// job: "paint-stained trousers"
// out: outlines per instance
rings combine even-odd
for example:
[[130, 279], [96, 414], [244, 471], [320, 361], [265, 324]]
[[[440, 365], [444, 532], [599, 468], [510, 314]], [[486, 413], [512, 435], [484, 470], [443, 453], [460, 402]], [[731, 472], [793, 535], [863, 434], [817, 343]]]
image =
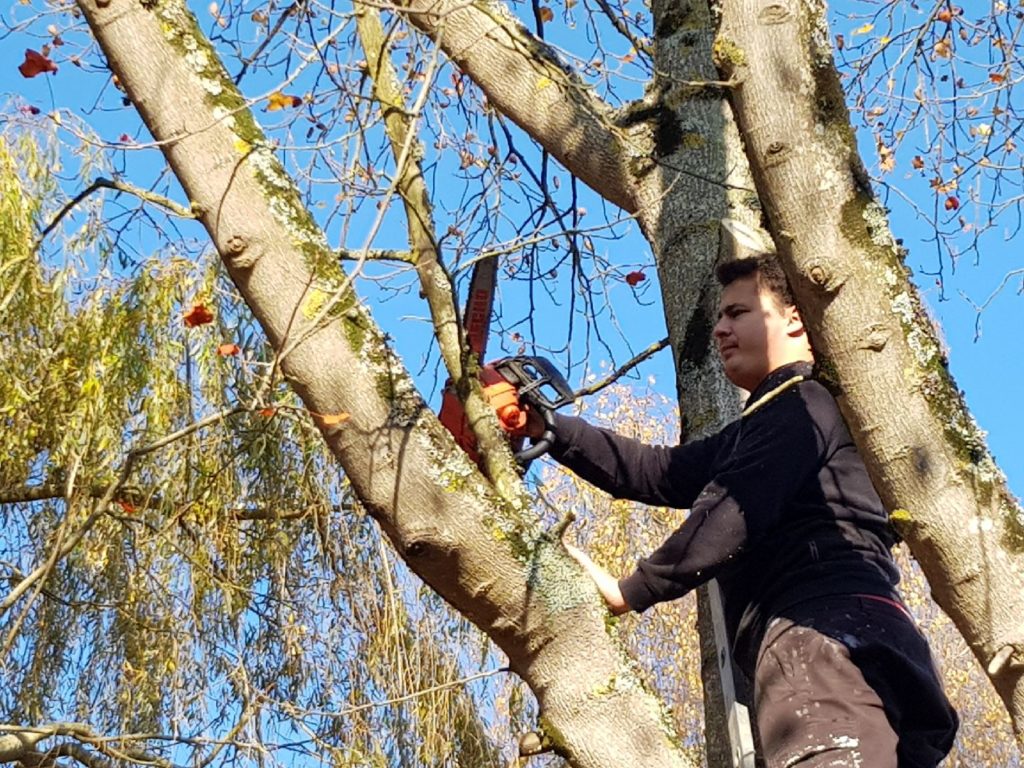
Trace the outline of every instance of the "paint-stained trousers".
[[863, 596], [841, 596], [808, 601], [788, 610], [770, 623], [760, 647], [754, 682], [756, 721], [767, 768], [935, 768], [951, 748], [959, 720], [944, 694], [926, 641], [902, 607], [882, 599]]

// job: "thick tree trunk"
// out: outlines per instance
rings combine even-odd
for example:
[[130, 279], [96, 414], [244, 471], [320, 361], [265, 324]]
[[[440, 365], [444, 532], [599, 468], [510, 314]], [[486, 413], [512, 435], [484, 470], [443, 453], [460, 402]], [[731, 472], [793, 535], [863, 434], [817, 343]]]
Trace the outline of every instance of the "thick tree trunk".
[[247, 108], [184, 5], [170, 0], [145, 5], [124, 0], [84, 0], [79, 4], [113, 71], [118, 75], [207, 229], [230, 274], [280, 356], [281, 369], [312, 413], [351, 415], [341, 426], [320, 426], [366, 509], [376, 518], [412, 569], [499, 644], [538, 698], [544, 731], [552, 746], [577, 766], [687, 766], [657, 700], [647, 692], [605, 626], [606, 615], [590, 582], [563, 551], [557, 536], [538, 531], [524, 497], [501, 501], [422, 403], [408, 376], [352, 290]]
[[741, 81], [732, 92], [732, 101], [762, 202], [825, 372], [839, 386], [841, 406], [878, 489], [929, 581], [935, 599], [955, 622], [1009, 710], [1019, 742], [1024, 743], [1024, 515], [1008, 491], [946, 368], [941, 347], [888, 229], [884, 210], [875, 202], [860, 161], [832, 54], [823, 3], [791, 0], [723, 0], [721, 30], [715, 45], [725, 74]]

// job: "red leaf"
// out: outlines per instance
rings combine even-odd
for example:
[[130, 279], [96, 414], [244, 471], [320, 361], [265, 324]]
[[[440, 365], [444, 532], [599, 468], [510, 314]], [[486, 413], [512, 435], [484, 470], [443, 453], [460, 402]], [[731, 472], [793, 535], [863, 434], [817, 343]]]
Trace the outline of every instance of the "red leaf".
[[191, 310], [184, 315], [184, 322], [187, 327], [195, 327], [210, 323], [213, 319], [213, 315], [205, 305], [201, 304], [195, 304]]
[[224, 343], [219, 345], [216, 351], [218, 355], [226, 357], [229, 356], [235, 356], [241, 351], [240, 347], [234, 343]]
[[24, 114], [31, 115], [36, 115], [40, 114], [41, 109], [33, 105], [24, 105], [19, 107], [19, 111]]
[[268, 419], [272, 417], [276, 414], [277, 409], [274, 407], [267, 407], [258, 411], [258, 415]]
[[130, 502], [123, 499], [119, 499], [115, 501], [122, 509], [126, 514], [134, 514], [137, 512], [137, 508]]
[[946, 198], [944, 205], [947, 211], [956, 210], [960, 207], [960, 202], [956, 196], [950, 196]]
[[646, 281], [646, 275], [641, 271], [632, 271], [625, 276], [625, 280], [629, 285], [634, 287], [641, 282]]
[[18, 68], [22, 76], [26, 78], [31, 78], [44, 73], [51, 72], [56, 73], [58, 69], [57, 65], [51, 60], [44, 55], [32, 49], [26, 49], [25, 54], [25, 60]]

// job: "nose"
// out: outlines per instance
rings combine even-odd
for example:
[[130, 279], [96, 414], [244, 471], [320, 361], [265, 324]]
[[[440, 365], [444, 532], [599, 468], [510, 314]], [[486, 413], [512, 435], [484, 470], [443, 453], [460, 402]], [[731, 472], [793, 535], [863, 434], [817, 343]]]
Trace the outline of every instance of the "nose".
[[725, 316], [721, 316], [717, 321], [713, 329], [713, 338], [720, 339], [728, 335], [727, 320], [728, 320]]

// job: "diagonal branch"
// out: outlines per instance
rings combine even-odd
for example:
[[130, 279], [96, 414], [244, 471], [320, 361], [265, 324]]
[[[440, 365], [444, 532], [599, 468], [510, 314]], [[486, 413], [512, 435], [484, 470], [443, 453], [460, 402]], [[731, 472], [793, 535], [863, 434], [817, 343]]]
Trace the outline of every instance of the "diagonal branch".
[[606, 377], [588, 386], [575, 391], [573, 396], [577, 399], [594, 394], [616, 382], [630, 371], [669, 345], [669, 338], [665, 337], [649, 346]]
[[[505, 438], [496, 427], [493, 411], [483, 400], [476, 379], [476, 363], [465, 337], [466, 331], [459, 319], [452, 279], [440, 258], [434, 226], [430, 194], [424, 179], [417, 152], [410, 151], [416, 143], [416, 110], [411, 113], [405, 108], [402, 87], [390, 58], [390, 46], [381, 23], [378, 9], [357, 3], [357, 31], [366, 56], [375, 99], [381, 104], [386, 129], [396, 163], [396, 186], [404, 204], [409, 237], [422, 292], [428, 303], [439, 348], [450, 376], [464, 399], [467, 418], [475, 433], [488, 474], [503, 497], [513, 499], [522, 494], [522, 485], [510, 462]], [[423, 88], [428, 88], [432, 78], [428, 74]]]

